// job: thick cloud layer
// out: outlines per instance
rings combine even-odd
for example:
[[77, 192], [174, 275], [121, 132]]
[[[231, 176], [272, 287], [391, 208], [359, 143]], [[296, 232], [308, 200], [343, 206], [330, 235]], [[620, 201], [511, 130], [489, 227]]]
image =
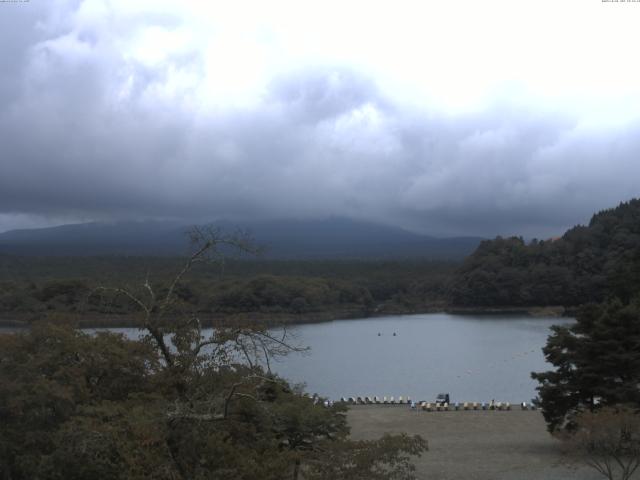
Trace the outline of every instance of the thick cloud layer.
[[433, 234], [518, 234], [547, 237], [587, 218], [592, 212], [640, 194], [640, 114], [613, 115], [605, 97], [602, 121], [594, 121], [593, 110], [556, 108], [507, 85], [475, 108], [451, 110], [430, 101], [409, 102], [400, 82], [377, 74], [375, 68], [329, 55], [278, 56], [280, 47], [268, 28], [252, 24], [244, 30], [225, 30], [223, 21], [202, 24], [191, 10], [183, 11], [164, 4], [88, 1], [0, 5], [0, 228], [92, 219], [175, 218], [187, 219], [348, 216], [399, 225]]

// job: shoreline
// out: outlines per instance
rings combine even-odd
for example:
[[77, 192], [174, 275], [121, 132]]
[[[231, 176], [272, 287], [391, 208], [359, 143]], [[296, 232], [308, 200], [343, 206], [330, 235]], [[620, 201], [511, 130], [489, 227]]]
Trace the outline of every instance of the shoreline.
[[[453, 315], [518, 315], [534, 317], [556, 317], [571, 316], [572, 311], [560, 306], [498, 307], [425, 307], [412, 309], [395, 308], [381, 309], [377, 311], [349, 308], [296, 314], [292, 313], [252, 312], [203, 314], [199, 316], [204, 327], [211, 327], [215, 325], [262, 325], [267, 326], [298, 325], [336, 321], [384, 317], [388, 316], [442, 313]], [[26, 328], [35, 323], [44, 322], [72, 324], [78, 328], [137, 328], [140, 324], [135, 314], [123, 314], [115, 315], [105, 314], [55, 313], [50, 316], [30, 314], [14, 315], [0, 315], [0, 328]]]

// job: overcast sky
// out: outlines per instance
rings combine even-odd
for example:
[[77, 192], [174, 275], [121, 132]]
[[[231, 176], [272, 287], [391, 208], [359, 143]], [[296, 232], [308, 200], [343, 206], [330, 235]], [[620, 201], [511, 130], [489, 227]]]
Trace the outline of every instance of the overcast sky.
[[543, 237], [561, 234], [567, 226], [587, 222], [591, 213], [640, 195], [640, 2], [613, 3], [596, 0], [414, 1], [296, 1], [33, 0], [26, 2], [0, 2], [0, 230], [94, 220], [168, 218], [198, 221], [220, 218], [320, 217], [343, 216], [392, 224], [437, 235], [521, 235]]

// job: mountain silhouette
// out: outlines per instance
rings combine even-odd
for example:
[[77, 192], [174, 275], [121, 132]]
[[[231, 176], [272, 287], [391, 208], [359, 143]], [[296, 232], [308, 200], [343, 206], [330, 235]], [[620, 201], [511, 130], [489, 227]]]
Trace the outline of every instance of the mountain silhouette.
[[[473, 252], [482, 239], [477, 237], [438, 238], [406, 231], [400, 228], [342, 218], [331, 218], [319, 220], [266, 220], [237, 223], [229, 221], [214, 222], [224, 233], [239, 230], [247, 231], [259, 246], [265, 247], [263, 257], [277, 259], [403, 258], [416, 257], [438, 259], [460, 259]], [[13, 230], [0, 234], [0, 254], [50, 256], [129, 255], [178, 255], [187, 253], [189, 249], [187, 233], [191, 226], [173, 222], [143, 221], [137, 222], [95, 223], [74, 224], [48, 228]]]

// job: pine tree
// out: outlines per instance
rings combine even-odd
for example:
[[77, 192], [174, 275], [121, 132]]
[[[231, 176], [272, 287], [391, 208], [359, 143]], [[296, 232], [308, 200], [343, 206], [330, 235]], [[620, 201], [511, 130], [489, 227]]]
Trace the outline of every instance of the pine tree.
[[575, 416], [585, 410], [593, 411], [602, 406], [626, 404], [640, 406], [640, 297], [626, 305], [617, 299], [598, 305], [589, 305], [580, 310], [576, 323], [568, 327], [560, 326], [553, 327], [553, 332], [543, 350], [547, 360], [556, 367], [553, 371], [532, 373], [532, 377], [540, 382], [538, 389], [543, 414], [551, 432], [575, 427]]

